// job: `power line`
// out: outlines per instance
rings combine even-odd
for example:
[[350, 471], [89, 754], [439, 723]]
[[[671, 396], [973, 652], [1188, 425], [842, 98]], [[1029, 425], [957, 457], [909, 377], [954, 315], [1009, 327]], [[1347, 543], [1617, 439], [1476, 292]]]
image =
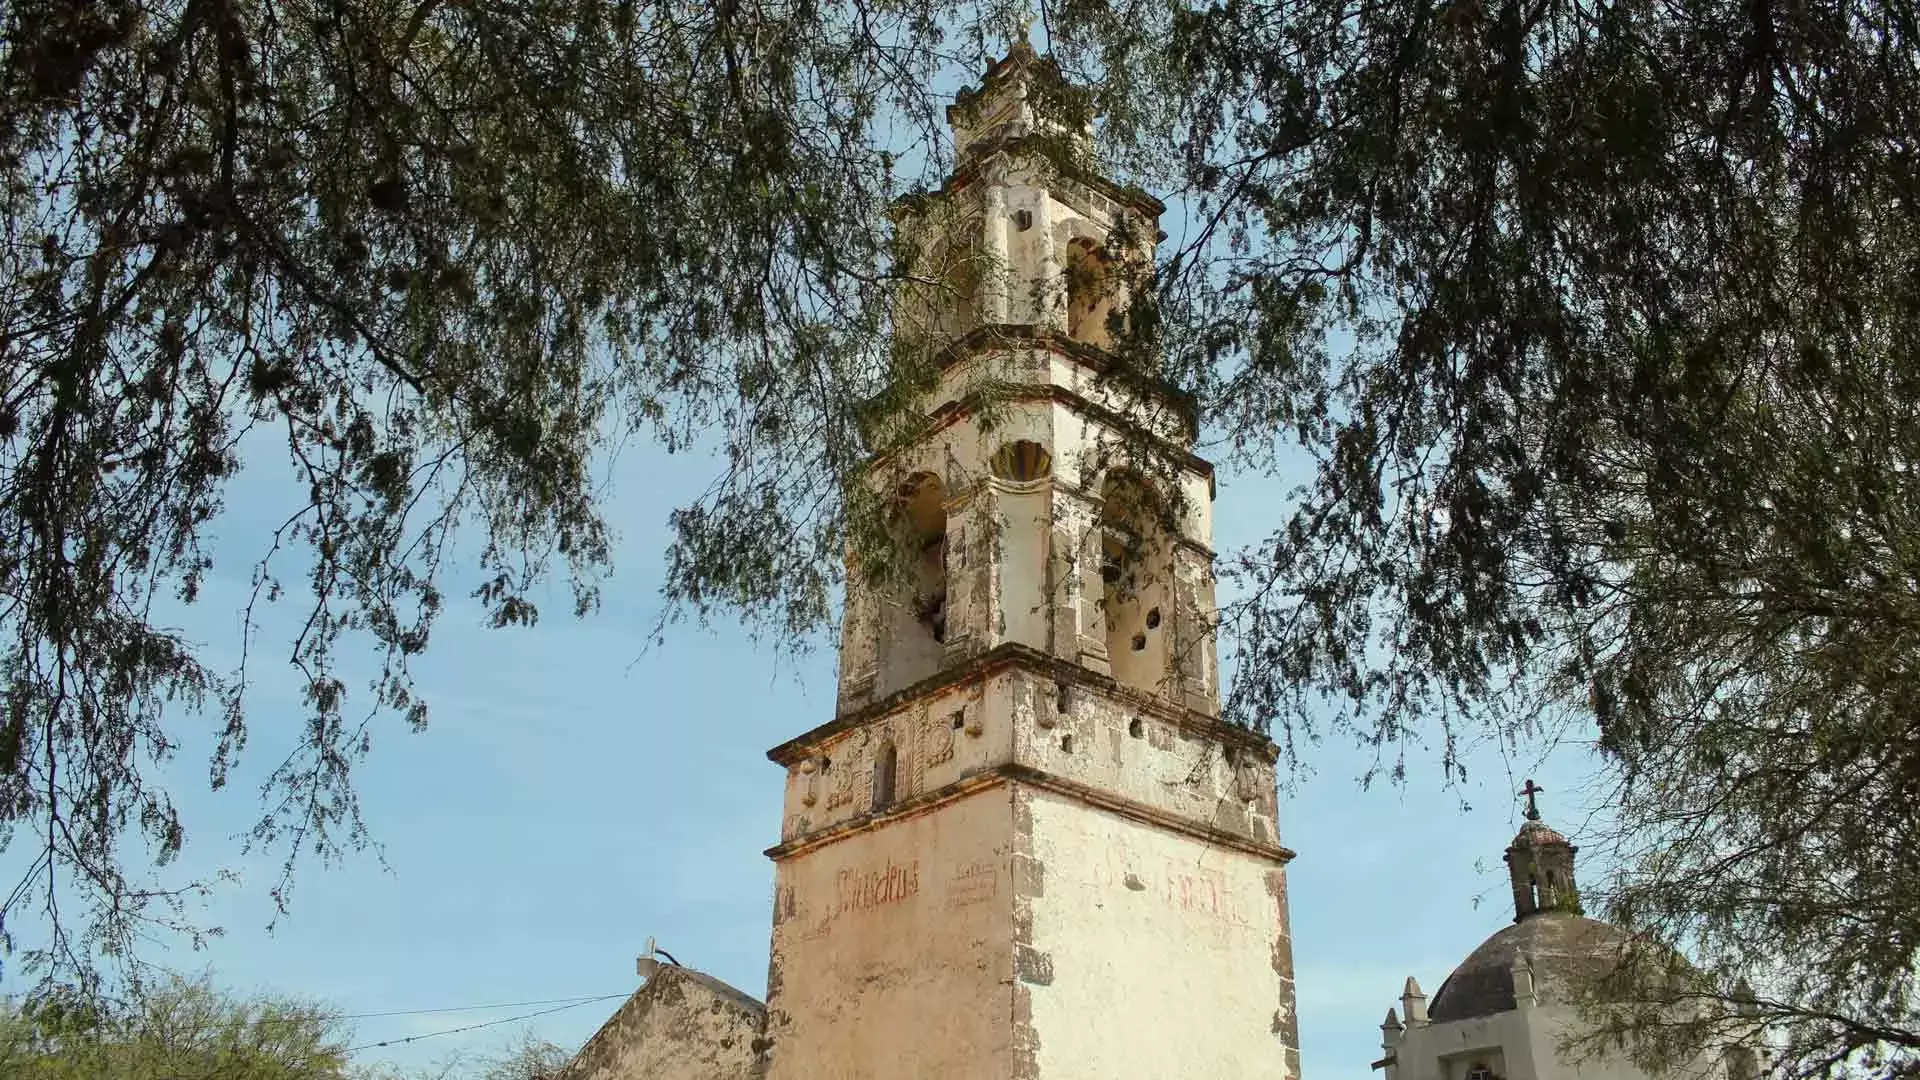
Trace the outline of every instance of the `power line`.
[[561, 1003], [585, 1003], [625, 995], [613, 994], [596, 996], [583, 996], [467, 1006], [386, 1011], [342, 1015], [337, 1019], [352, 1020], [394, 1016], [465, 1012], [547, 1005]]
[[[402, 1016], [469, 1012], [554, 1004], [583, 1004], [625, 996], [630, 992], [593, 996], [580, 996], [464, 1006], [381, 1011], [350, 1014], [327, 1015], [325, 1019], [345, 1021]], [[273, 1016], [256, 1018], [254, 1024], [298, 1024], [311, 1022], [310, 1016]]]
[[347, 1052], [352, 1053], [367, 1049], [393, 1047], [444, 1036], [472, 1031], [533, 1018], [574, 1008], [587, 1004], [629, 995], [623, 994], [613, 994], [600, 997], [583, 999], [533, 1012], [441, 1031], [380, 1041], [350, 1048]]

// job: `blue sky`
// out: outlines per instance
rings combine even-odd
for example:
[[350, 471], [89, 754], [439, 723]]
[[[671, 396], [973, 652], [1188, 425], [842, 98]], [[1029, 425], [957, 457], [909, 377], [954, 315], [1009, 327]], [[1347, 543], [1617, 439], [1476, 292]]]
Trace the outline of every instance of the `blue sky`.
[[[154, 941], [147, 958], [187, 971], [209, 970], [226, 987], [313, 996], [356, 1014], [630, 993], [637, 985], [633, 961], [651, 935], [676, 957], [759, 996], [764, 990], [772, 868], [761, 852], [777, 840], [782, 775], [764, 750], [830, 718], [834, 697], [831, 642], [797, 661], [731, 627], [678, 627], [659, 648], [644, 647], [659, 614], [667, 513], [705, 488], [718, 463], [634, 444], [612, 468], [607, 508], [620, 542], [600, 611], [575, 621], [564, 588], [554, 588], [538, 627], [486, 630], [461, 578], [448, 581], [449, 604], [415, 675], [433, 710], [429, 730], [414, 735], [395, 717], [375, 725], [372, 754], [356, 772], [368, 819], [386, 863], [369, 853], [332, 867], [304, 864], [287, 914], [270, 933], [279, 853], [243, 855], [237, 838], [257, 816], [256, 786], [295, 735], [303, 715], [292, 670], [276, 665], [294, 631], [298, 570], [287, 568], [293, 600], [270, 613], [257, 641], [252, 743], [234, 782], [216, 794], [205, 785], [213, 719], [181, 718], [184, 749], [168, 774], [185, 816], [189, 845], [167, 880], [237, 874], [196, 916], [226, 931], [200, 952], [173, 941]], [[1499, 853], [1520, 822], [1514, 791], [1529, 774], [1546, 785], [1548, 817], [1577, 835], [1587, 755], [1573, 747], [1544, 762], [1486, 747], [1468, 756], [1468, 783], [1446, 788], [1435, 752], [1415, 753], [1406, 785], [1358, 786], [1370, 759], [1348, 745], [1314, 747], [1306, 774], [1282, 798], [1282, 840], [1298, 853], [1290, 877], [1305, 1076], [1364, 1076], [1378, 1053], [1378, 1024], [1409, 973], [1433, 992], [1453, 964], [1512, 917]], [[298, 495], [269, 441], [238, 479], [217, 530], [217, 571], [181, 625], [217, 669], [236, 658], [250, 568]], [[585, 1040], [618, 1003], [610, 1000], [511, 1024], [364, 1051], [359, 1060], [412, 1067], [499, 1046], [525, 1029], [571, 1047]], [[1280, 523], [1288, 482], [1222, 471], [1216, 503], [1216, 547], [1228, 554]], [[529, 1008], [372, 1017], [356, 1022], [359, 1043], [392, 1042], [533, 1011]], [[23, 988], [9, 969], [0, 992]], [[0, 854], [0, 872], [20, 860]]]
[[[358, 783], [387, 867], [372, 855], [301, 869], [289, 914], [269, 933], [277, 857], [242, 855], [236, 836], [253, 820], [256, 785], [302, 717], [290, 671], [265, 663], [251, 707], [255, 732], [241, 777], [219, 794], [206, 791], [204, 753], [213, 723], [182, 719], [193, 736], [171, 772], [190, 837], [177, 875], [238, 874], [199, 914], [226, 931], [203, 951], [157, 941], [148, 957], [184, 970], [209, 969], [223, 985], [318, 997], [354, 1014], [628, 993], [637, 986], [633, 960], [651, 934], [678, 958], [759, 996], [764, 988], [772, 865], [760, 853], [777, 839], [782, 775], [763, 752], [831, 716], [834, 657], [825, 647], [796, 662], [730, 628], [682, 628], [651, 651], [644, 644], [658, 614], [666, 512], [704, 487], [714, 462], [633, 447], [615, 465], [608, 506], [621, 541], [601, 611], [576, 621], [560, 588], [535, 629], [486, 630], [470, 600], [451, 603], [417, 675], [433, 709], [430, 729], [415, 736], [396, 718], [379, 723]], [[1456, 961], [1511, 917], [1498, 855], [1519, 822], [1513, 791], [1527, 774], [1542, 778], [1550, 818], [1571, 827], [1586, 757], [1566, 751], [1545, 766], [1484, 750], [1470, 759], [1468, 784], [1447, 790], [1433, 754], [1416, 756], [1407, 785], [1359, 789], [1366, 756], [1331, 743], [1312, 751], [1312, 773], [1283, 797], [1282, 839], [1297, 852], [1291, 885], [1305, 1075], [1362, 1075], [1377, 1053], [1379, 1020], [1410, 972], [1432, 991]], [[248, 567], [296, 491], [276, 483], [278, 457], [263, 455], [240, 479], [219, 531], [222, 565], [185, 627], [216, 660], [236, 650]], [[569, 1047], [585, 1040], [618, 1003], [607, 1001], [499, 1027], [362, 1052], [361, 1061], [424, 1066], [457, 1051], [494, 1048], [525, 1026]], [[1253, 540], [1280, 515], [1280, 484], [1224, 473], [1218, 490], [1216, 543], [1224, 552]], [[401, 1039], [527, 1012], [531, 1008], [370, 1018], [357, 1022], [358, 1042]], [[291, 605], [282, 604], [257, 641], [260, 657], [283, 656]]]

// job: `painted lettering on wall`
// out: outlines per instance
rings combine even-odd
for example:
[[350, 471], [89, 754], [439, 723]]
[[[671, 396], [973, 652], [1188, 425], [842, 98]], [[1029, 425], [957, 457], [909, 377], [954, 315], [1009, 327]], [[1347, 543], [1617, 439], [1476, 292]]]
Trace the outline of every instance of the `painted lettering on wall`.
[[1164, 900], [1169, 907], [1219, 920], [1237, 926], [1251, 925], [1227, 888], [1224, 876], [1216, 871], [1200, 870], [1181, 864], [1169, 864], [1166, 871]]
[[1120, 849], [1110, 849], [1105, 856], [1088, 867], [1087, 882], [1101, 892], [1124, 891], [1175, 910], [1242, 927], [1254, 925], [1230, 889], [1225, 875], [1217, 870], [1197, 867], [1184, 860], [1164, 863], [1158, 874], [1148, 866], [1140, 865]]
[[951, 908], [963, 907], [991, 900], [997, 893], [998, 872], [995, 866], [988, 862], [972, 862], [961, 867], [949, 881], [946, 888], [946, 907]]
[[1165, 901], [1167, 905], [1185, 911], [1221, 918], [1226, 912], [1223, 883], [1216, 875], [1169, 866], [1165, 878]]
[[865, 911], [906, 901], [919, 893], [919, 868], [917, 859], [903, 866], [892, 863], [890, 859], [883, 868], [863, 870], [852, 868], [842, 868], [836, 876], [835, 916]]

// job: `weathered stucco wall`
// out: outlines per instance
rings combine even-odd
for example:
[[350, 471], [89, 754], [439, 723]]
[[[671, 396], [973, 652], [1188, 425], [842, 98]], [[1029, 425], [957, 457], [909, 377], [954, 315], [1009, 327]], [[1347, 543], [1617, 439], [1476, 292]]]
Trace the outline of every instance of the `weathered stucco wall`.
[[[789, 767], [786, 822], [779, 848], [768, 1032], [774, 1080], [928, 1078], [963, 1080], [1200, 1076], [1276, 1080], [1297, 1075], [1291, 955], [1270, 743], [1146, 696], [1120, 694], [1084, 670], [1029, 653], [983, 658], [980, 673], [837, 730], [833, 725], [774, 752]], [[894, 802], [874, 808], [875, 753], [887, 746], [896, 757]]]
[[[1562, 1052], [1582, 1021], [1576, 1009], [1563, 1005], [1534, 1005], [1476, 1018], [1406, 1027], [1400, 1045], [1394, 1050], [1395, 1064], [1386, 1080], [1467, 1080], [1476, 1065], [1486, 1065], [1494, 1074], [1508, 1080], [1655, 1080], [1617, 1052], [1584, 1056]], [[1661, 1080], [1728, 1080], [1728, 1069], [1722, 1052], [1716, 1048], [1701, 1052], [1693, 1061], [1677, 1065]]]
[[896, 804], [1000, 767], [1035, 770], [1128, 803], [1140, 814], [1158, 815], [1279, 852], [1273, 747], [1263, 738], [1147, 695], [1115, 693], [1110, 683], [1079, 668], [1023, 653], [976, 676], [906, 699], [845, 728], [810, 733], [774, 752], [788, 767], [781, 839], [785, 845], [832, 830], [860, 827], [873, 813], [874, 760], [881, 747], [892, 744], [897, 755]]
[[594, 1035], [555, 1080], [754, 1080], [761, 1075], [760, 1036], [764, 1013], [760, 1002], [712, 977], [683, 968], [666, 966], [647, 981]]
[[948, 785], [1010, 757], [1012, 733], [1002, 710], [989, 705], [986, 681], [970, 680], [912, 698], [858, 726], [810, 740], [803, 754], [788, 767], [781, 839], [786, 843], [870, 817], [874, 811], [875, 757], [882, 746], [892, 744], [896, 755], [894, 799], [895, 805]]
[[995, 678], [988, 705], [1004, 701], [1014, 733], [1014, 757], [1020, 764], [1124, 800], [1150, 812], [1266, 846], [1278, 845], [1277, 800], [1273, 762], [1264, 739], [1180, 712], [1143, 707], [1149, 702], [1100, 692], [1087, 685], [1061, 685], [1039, 672], [1015, 668]]
[[1030, 1071], [1012, 1074], [1021, 1080], [1088, 1080], [1204, 1077], [1222, 1080], [1283, 1080], [1298, 1076], [1291, 945], [1286, 922], [1284, 870], [1273, 860], [1224, 849], [1147, 824], [1089, 810], [1074, 800], [1041, 790], [1022, 789], [1015, 814], [1027, 833], [1021, 858], [1032, 862], [1030, 896], [1022, 896], [1015, 923], [1026, 933], [1015, 1014], [1031, 1016]]
[[993, 786], [781, 860], [776, 870], [775, 915], [768, 1001], [771, 1080], [966, 1080], [1005, 1077], [1011, 1036], [1010, 792]]

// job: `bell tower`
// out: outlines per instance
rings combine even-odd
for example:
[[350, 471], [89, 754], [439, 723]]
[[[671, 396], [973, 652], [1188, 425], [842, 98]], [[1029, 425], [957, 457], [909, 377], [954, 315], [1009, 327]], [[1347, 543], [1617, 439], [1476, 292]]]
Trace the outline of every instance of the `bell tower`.
[[1527, 801], [1523, 825], [1505, 852], [1515, 904], [1515, 922], [1521, 921], [1538, 914], [1560, 911], [1582, 914], [1574, 871], [1577, 848], [1562, 834], [1543, 822], [1536, 796], [1546, 792], [1529, 777], [1522, 792]]
[[869, 470], [905, 553], [883, 572], [851, 565], [842, 633], [839, 695], [834, 719], [769, 751], [787, 777], [776, 873], [766, 1041], [771, 1080], [1296, 1079], [1298, 1062], [1285, 866], [1291, 855], [1278, 841], [1273, 743], [1220, 720], [1210, 528], [1212, 466], [1195, 455], [1191, 404], [1159, 381], [1132, 331], [1164, 208], [1148, 194], [1104, 179], [1093, 167], [1085, 101], [1049, 60], [1020, 45], [949, 109], [957, 166], [941, 190], [903, 201], [896, 214], [911, 279], [897, 321], [902, 344], [938, 358], [921, 438]]

